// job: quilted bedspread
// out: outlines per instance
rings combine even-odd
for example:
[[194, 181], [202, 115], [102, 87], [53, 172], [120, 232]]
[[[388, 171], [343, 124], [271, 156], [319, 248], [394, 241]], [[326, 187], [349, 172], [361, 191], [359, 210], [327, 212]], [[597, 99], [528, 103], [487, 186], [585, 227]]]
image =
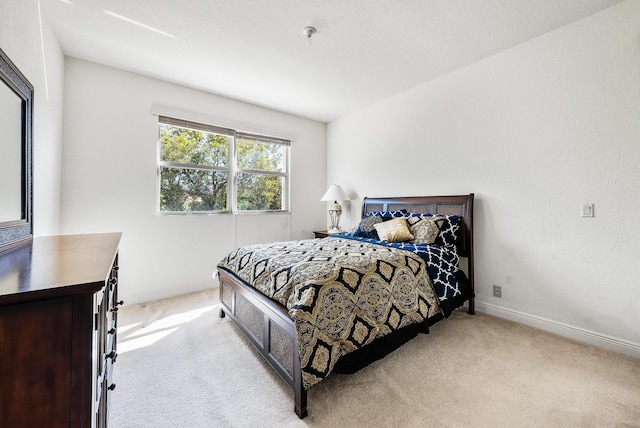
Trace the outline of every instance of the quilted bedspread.
[[324, 239], [293, 241], [246, 246], [233, 251], [218, 266], [229, 270], [267, 296], [281, 303], [287, 308], [296, 328], [304, 385], [306, 389], [327, 377], [340, 357], [370, 343], [376, 338], [413, 323], [421, 322], [441, 312], [426, 263], [420, 256], [405, 250], [362, 241], [332, 237]]

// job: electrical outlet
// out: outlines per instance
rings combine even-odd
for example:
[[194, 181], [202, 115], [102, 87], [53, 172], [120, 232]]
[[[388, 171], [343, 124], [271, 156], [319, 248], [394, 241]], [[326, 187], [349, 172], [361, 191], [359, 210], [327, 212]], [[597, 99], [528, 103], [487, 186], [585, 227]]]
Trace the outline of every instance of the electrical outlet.
[[502, 287], [497, 285], [493, 285], [493, 296], [496, 297], [501, 298], [502, 296]]

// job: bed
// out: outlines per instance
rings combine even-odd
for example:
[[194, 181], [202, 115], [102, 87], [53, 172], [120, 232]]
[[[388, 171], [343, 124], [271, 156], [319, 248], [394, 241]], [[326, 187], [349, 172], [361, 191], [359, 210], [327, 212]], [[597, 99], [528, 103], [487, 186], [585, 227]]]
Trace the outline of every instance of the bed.
[[[466, 304], [468, 314], [474, 314], [473, 194], [463, 195], [378, 198], [363, 198], [362, 221], [354, 233], [338, 234], [331, 237], [242, 247], [229, 254], [217, 267], [220, 284], [220, 317], [229, 316], [271, 366], [294, 391], [294, 412], [302, 419], [307, 415], [307, 390], [331, 373], [352, 373], [385, 356], [420, 333], [427, 333], [430, 326], [447, 317], [455, 310]], [[403, 225], [399, 240], [385, 236], [394, 223], [403, 223], [414, 233], [412, 241], [402, 241]], [[435, 236], [424, 236], [421, 231], [434, 232]], [[381, 236], [396, 242], [380, 242]], [[388, 289], [379, 285], [388, 279]], [[420, 229], [425, 223], [432, 229]]]

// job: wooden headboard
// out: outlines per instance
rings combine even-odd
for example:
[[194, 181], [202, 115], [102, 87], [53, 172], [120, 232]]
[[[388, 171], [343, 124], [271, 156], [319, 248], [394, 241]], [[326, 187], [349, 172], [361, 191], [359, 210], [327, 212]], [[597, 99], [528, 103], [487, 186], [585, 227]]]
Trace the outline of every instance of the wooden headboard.
[[[380, 211], [391, 211], [403, 209], [411, 213], [425, 213], [462, 216], [462, 220], [456, 243], [459, 255], [467, 258], [466, 273], [473, 291], [474, 283], [474, 255], [473, 232], [473, 209], [474, 193], [466, 195], [399, 197], [378, 197], [374, 198], [364, 197], [362, 207], [362, 216], [369, 212]], [[473, 298], [469, 303], [469, 311], [473, 314]]]

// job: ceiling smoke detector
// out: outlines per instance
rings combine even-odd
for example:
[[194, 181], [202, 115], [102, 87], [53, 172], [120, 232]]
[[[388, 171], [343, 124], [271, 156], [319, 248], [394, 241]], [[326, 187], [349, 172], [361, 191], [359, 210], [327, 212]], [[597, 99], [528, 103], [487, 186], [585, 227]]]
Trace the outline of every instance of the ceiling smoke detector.
[[306, 42], [307, 46], [310, 46], [311, 44], [312, 36], [317, 32], [316, 28], [312, 27], [313, 26], [308, 26], [303, 29], [303, 33], [306, 37]]

